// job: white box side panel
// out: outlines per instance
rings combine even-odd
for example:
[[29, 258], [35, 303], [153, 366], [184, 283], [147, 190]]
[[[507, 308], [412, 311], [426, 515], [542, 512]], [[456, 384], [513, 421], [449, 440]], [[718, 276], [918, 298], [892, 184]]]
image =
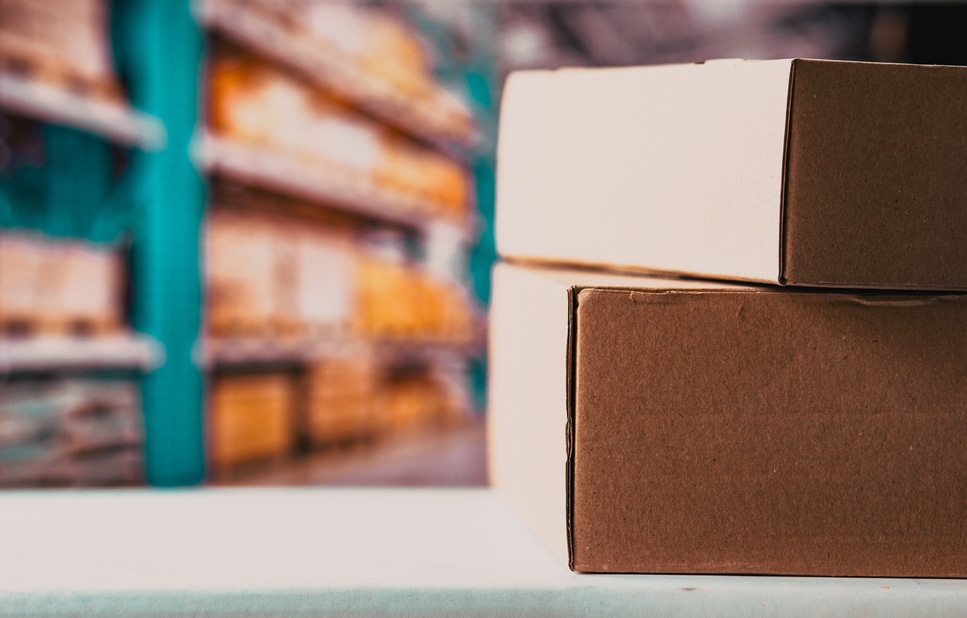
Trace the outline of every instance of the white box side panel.
[[530, 258], [569, 263], [607, 265], [767, 282], [778, 281], [784, 143], [791, 60], [771, 61], [715, 61], [701, 64], [613, 69], [573, 69], [550, 72], [528, 72], [511, 75], [504, 95], [498, 156], [496, 237], [499, 254], [507, 257]]

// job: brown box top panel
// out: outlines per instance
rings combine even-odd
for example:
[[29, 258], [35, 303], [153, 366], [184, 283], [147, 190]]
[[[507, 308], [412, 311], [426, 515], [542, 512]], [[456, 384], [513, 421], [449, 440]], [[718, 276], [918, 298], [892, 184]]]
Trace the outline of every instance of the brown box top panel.
[[884, 576], [967, 576], [967, 296], [926, 297], [766, 292], [641, 292], [585, 289], [578, 296], [576, 329], [572, 509], [572, 568], [593, 572], [737, 573]]
[[963, 287], [967, 277], [967, 72], [962, 68], [796, 60], [793, 65], [790, 124], [788, 136], [783, 275], [788, 284], [898, 288], [905, 285], [939, 289]]

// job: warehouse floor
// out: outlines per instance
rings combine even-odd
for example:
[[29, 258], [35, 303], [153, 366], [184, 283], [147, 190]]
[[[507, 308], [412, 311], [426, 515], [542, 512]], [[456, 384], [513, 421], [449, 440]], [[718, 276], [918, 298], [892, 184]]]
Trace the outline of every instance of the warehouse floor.
[[328, 485], [389, 486], [481, 486], [487, 485], [485, 430], [483, 422], [475, 422], [464, 427], [438, 432], [404, 436], [371, 444], [330, 450], [237, 471], [230, 476], [221, 476], [213, 480], [213, 485], [306, 486]]

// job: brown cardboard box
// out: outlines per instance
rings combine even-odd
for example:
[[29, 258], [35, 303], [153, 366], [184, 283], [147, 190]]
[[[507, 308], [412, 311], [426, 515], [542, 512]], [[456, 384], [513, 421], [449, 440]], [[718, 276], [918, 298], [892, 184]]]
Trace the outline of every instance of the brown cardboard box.
[[829, 293], [543, 270], [500, 264], [495, 271], [491, 329], [490, 454], [492, 483], [510, 497], [537, 532], [574, 570], [590, 572], [694, 573], [949, 577], [967, 575], [967, 294]]
[[220, 375], [212, 381], [208, 413], [208, 437], [210, 457], [213, 468], [220, 471], [253, 461], [283, 457], [289, 452], [293, 443], [293, 422], [294, 394], [291, 376], [283, 373]]
[[687, 274], [705, 277], [807, 286], [933, 289], [967, 289], [967, 178], [960, 153], [967, 152], [967, 68], [801, 60], [748, 61], [722, 60], [700, 64], [612, 69], [574, 69], [513, 74], [505, 87], [498, 154], [497, 248], [503, 257]]

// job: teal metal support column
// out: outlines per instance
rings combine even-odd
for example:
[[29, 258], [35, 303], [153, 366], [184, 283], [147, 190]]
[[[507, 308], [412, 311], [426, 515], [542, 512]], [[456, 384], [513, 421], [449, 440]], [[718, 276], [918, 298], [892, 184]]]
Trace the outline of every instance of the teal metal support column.
[[114, 3], [113, 29], [121, 73], [127, 81], [133, 105], [163, 121], [167, 131], [167, 146], [161, 151], [132, 153], [131, 169], [139, 211], [132, 250], [133, 298], [132, 317], [135, 328], [156, 338], [165, 348], [165, 363], [143, 378], [142, 395], [145, 417], [147, 482], [159, 486], [195, 485], [205, 478], [203, 414], [204, 379], [195, 357], [201, 333], [202, 283], [200, 261], [200, 232], [206, 194], [203, 181], [191, 158], [191, 146], [198, 119], [200, 69], [203, 50], [203, 35], [190, 10], [190, 0], [126, 0]]

